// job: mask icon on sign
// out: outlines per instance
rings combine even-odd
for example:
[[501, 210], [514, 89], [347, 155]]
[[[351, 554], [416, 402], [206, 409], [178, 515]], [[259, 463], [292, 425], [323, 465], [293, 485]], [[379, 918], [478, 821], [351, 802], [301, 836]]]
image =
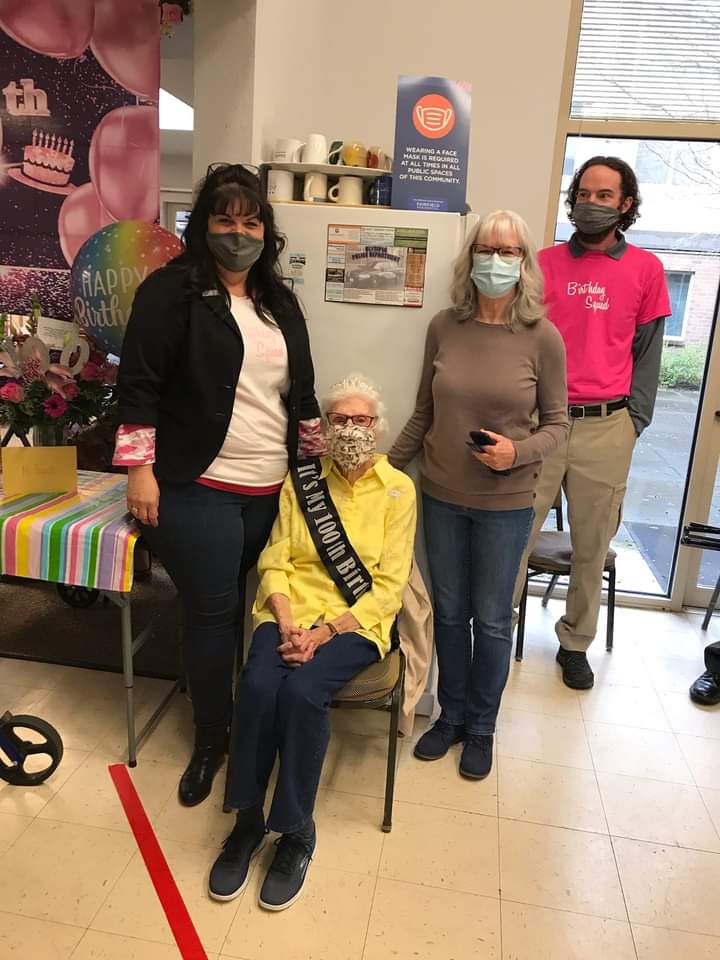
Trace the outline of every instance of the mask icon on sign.
[[453, 108], [444, 109], [439, 107], [425, 106], [417, 104], [415, 109], [417, 117], [421, 125], [430, 131], [436, 132], [445, 128], [450, 122], [453, 115]]

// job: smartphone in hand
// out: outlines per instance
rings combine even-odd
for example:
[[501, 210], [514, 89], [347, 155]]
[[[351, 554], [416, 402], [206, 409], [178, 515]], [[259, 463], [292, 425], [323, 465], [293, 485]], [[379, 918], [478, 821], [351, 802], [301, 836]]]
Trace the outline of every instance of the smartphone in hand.
[[483, 431], [470, 431], [469, 434], [473, 443], [467, 445], [473, 446], [481, 452], [482, 452], [482, 447], [496, 445], [496, 442], [490, 435]]
[[[470, 435], [472, 442], [466, 441], [467, 445], [472, 449], [478, 452], [482, 453], [484, 447], [492, 446], [496, 445], [497, 441], [483, 431], [470, 431]], [[490, 468], [493, 473], [504, 476], [510, 476], [511, 470], [494, 470]]]

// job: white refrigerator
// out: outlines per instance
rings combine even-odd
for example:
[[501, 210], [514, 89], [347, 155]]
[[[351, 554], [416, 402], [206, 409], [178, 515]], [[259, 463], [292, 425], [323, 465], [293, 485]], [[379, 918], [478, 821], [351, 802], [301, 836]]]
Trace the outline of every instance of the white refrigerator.
[[[352, 372], [364, 373], [380, 387], [387, 411], [390, 430], [379, 446], [387, 451], [413, 410], [420, 375], [427, 326], [435, 313], [448, 306], [452, 266], [470, 230], [479, 220], [476, 214], [427, 213], [380, 208], [337, 206], [333, 204], [276, 203], [274, 207], [278, 228], [288, 239], [280, 260], [285, 276], [294, 280], [293, 288], [304, 307], [308, 322], [319, 398], [332, 383]], [[353, 237], [352, 227], [361, 227], [364, 238], [386, 239], [393, 234], [419, 237], [427, 230], [421, 307], [327, 300], [326, 295], [337, 296], [343, 284], [327, 279], [336, 277], [339, 258], [333, 254], [332, 236]], [[383, 276], [390, 276], [394, 261], [378, 242], [371, 258], [359, 256], [359, 276], [374, 272], [368, 265], [373, 259], [379, 268], [377, 281], [382, 286]], [[425, 692], [416, 709], [417, 714], [432, 715], [434, 708], [435, 668], [432, 669]], [[427, 566], [420, 514], [415, 554], [428, 586]], [[377, 298], [419, 299], [416, 286], [407, 297], [400, 291], [378, 290]], [[351, 274], [353, 254], [346, 254], [342, 273]], [[344, 294], [372, 300], [372, 294], [348, 289]], [[419, 255], [414, 253], [416, 275]], [[391, 269], [384, 269], [385, 257]]]
[[[387, 408], [390, 430], [381, 447], [387, 450], [412, 411], [420, 374], [426, 330], [432, 315], [448, 306], [452, 264], [464, 243], [467, 230], [477, 222], [477, 216], [446, 213], [425, 213], [384, 208], [338, 206], [331, 203], [275, 203], [274, 209], [279, 230], [287, 237], [287, 245], [280, 258], [284, 276], [294, 279], [293, 287], [307, 315], [319, 397], [335, 381], [352, 372], [364, 373], [379, 385]], [[379, 305], [375, 303], [326, 301], [329, 227], [363, 227], [365, 236], [373, 230], [381, 240], [390, 227], [409, 235], [428, 231], [422, 290], [422, 306]], [[391, 275], [381, 268], [379, 277]], [[383, 266], [378, 256], [376, 266]]]

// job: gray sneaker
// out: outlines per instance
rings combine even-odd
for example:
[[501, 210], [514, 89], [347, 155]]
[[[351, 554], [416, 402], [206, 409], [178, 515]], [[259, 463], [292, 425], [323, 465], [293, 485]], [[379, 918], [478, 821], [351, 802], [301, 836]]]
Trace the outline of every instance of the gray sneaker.
[[237, 824], [223, 844], [223, 849], [211, 869], [209, 880], [209, 894], [211, 898], [221, 901], [229, 901], [239, 896], [247, 886], [251, 861], [260, 851], [264, 845], [266, 835], [264, 823], [247, 825]]
[[309, 829], [298, 833], [284, 834], [275, 841], [277, 850], [262, 887], [259, 898], [260, 906], [271, 911], [281, 911], [291, 906], [301, 895], [307, 871], [316, 847], [316, 835], [314, 823], [311, 823]]

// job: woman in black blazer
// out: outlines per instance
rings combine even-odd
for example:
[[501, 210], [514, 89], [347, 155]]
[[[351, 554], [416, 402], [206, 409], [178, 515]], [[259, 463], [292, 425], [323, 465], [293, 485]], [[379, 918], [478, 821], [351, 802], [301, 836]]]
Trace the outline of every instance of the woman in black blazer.
[[262, 197], [257, 176], [241, 164], [211, 166], [200, 189], [184, 234], [185, 252], [146, 279], [138, 288], [123, 345], [119, 376], [119, 420], [114, 463], [128, 468], [128, 505], [149, 544], [162, 561], [179, 592], [185, 615], [185, 661], [192, 695], [196, 745], [179, 787], [180, 802], [193, 806], [206, 798], [227, 750], [234, 657], [243, 622], [245, 577], [265, 543], [277, 512], [278, 493], [288, 469], [300, 457], [319, 453], [322, 443], [307, 327], [296, 298], [283, 281], [277, 260], [285, 242], [276, 229], [271, 205]]

